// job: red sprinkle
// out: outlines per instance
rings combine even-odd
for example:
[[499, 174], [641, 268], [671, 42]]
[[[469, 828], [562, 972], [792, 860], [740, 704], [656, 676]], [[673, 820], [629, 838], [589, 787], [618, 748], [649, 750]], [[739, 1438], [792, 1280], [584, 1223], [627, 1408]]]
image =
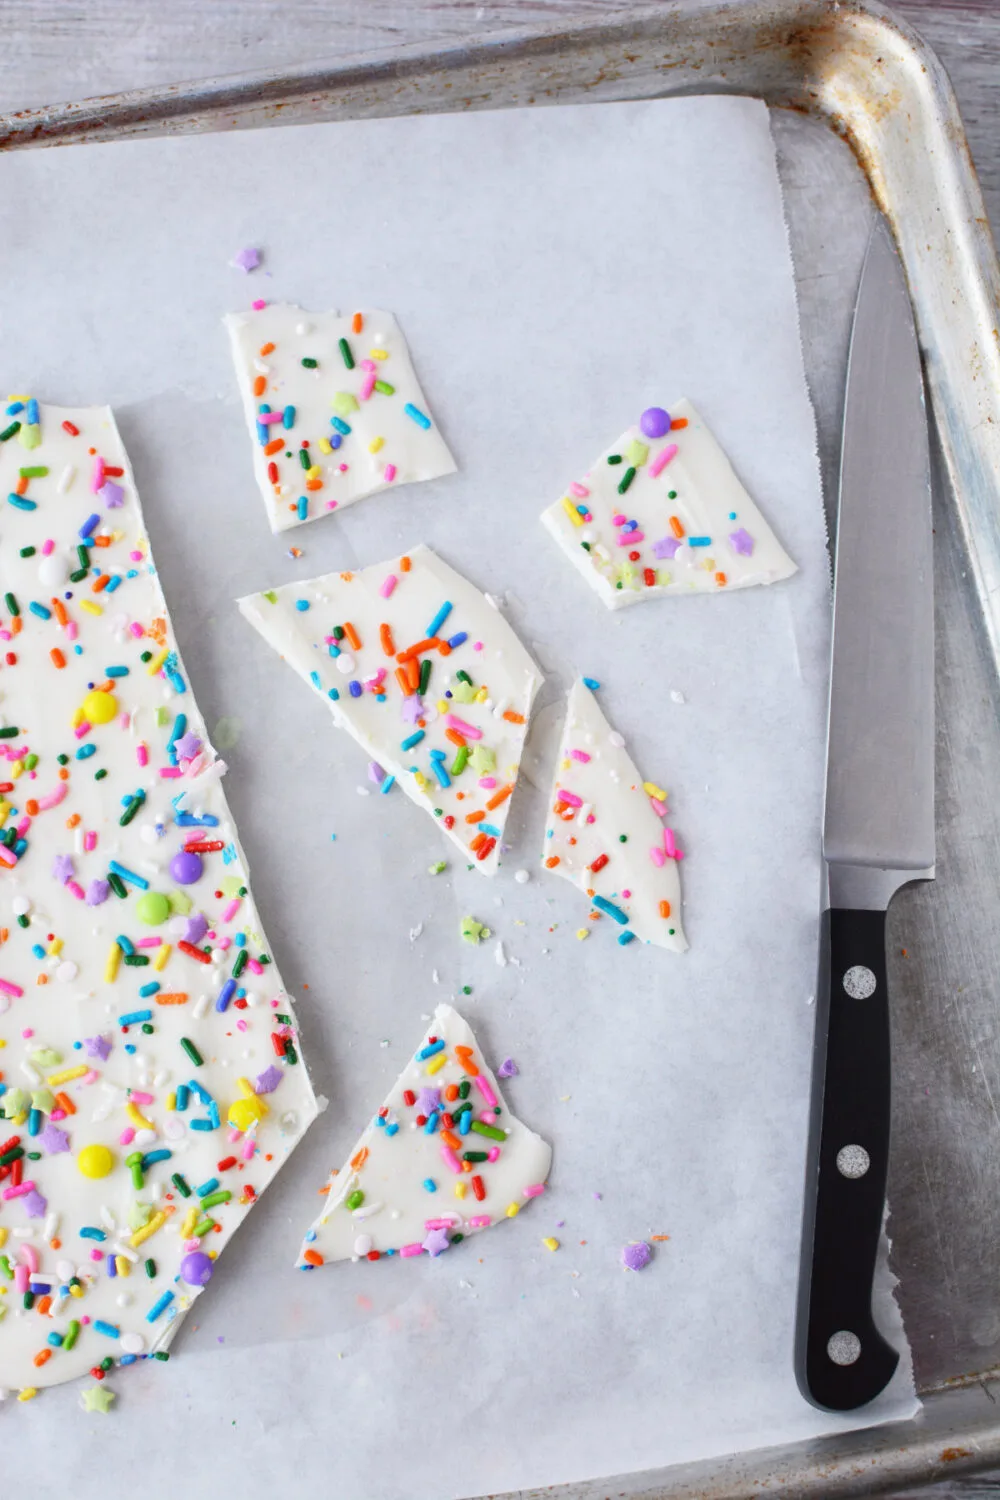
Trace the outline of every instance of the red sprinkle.
[[185, 940], [178, 941], [178, 948], [189, 956], [205, 964], [210, 964], [211, 960], [210, 955], [206, 954], [198, 948]]
[[609, 855], [602, 853], [591, 864], [589, 868], [593, 873], [597, 873], [609, 863]]
[[276, 484], [278, 481], [279, 473], [277, 465], [274, 461], [271, 461], [268, 466], [268, 477], [271, 483]]
[[228, 1156], [217, 1162], [217, 1170], [224, 1171], [231, 1168], [237, 1164], [237, 1159], [233, 1156]]
[[64, 420], [61, 425], [64, 431], [73, 436], [79, 436], [79, 428], [75, 426], [70, 420]]
[[[403, 1091], [403, 1098], [406, 1105], [412, 1107], [416, 1101], [416, 1095], [412, 1090], [407, 1089]], [[0, 1154], [4, 1154], [1, 1150]], [[5, 1150], [8, 1148], [2, 1148]]]
[[475, 1197], [480, 1201], [484, 1201], [486, 1194], [486, 1190], [481, 1176], [476, 1174], [471, 1177], [471, 1183]]
[[656, 576], [655, 571], [651, 568], [646, 568], [644, 571], [644, 580], [647, 586], [653, 587], [656, 582]]

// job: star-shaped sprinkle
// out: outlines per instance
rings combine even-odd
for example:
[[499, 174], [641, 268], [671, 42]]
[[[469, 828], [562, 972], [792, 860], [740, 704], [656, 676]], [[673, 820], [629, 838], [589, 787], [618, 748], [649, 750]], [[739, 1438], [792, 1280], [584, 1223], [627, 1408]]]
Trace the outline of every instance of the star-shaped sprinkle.
[[427, 1253], [436, 1258], [442, 1252], [450, 1248], [447, 1230], [438, 1228], [430, 1230], [422, 1243], [422, 1247]]
[[428, 1115], [440, 1107], [440, 1088], [425, 1086], [419, 1090], [417, 1102], [418, 1113]]
[[106, 480], [97, 493], [98, 497], [107, 508], [121, 508], [124, 497], [124, 491], [122, 487], [110, 480]]
[[729, 541], [734, 551], [740, 555], [751, 556], [754, 549], [754, 541], [752, 537], [742, 526], [729, 535]]
[[191, 731], [187, 731], [174, 742], [174, 747], [179, 758], [185, 760], [193, 760], [200, 752], [203, 746], [202, 740]]
[[64, 854], [57, 854], [53, 860], [52, 871], [52, 876], [62, 884], [74, 876], [74, 866], [72, 857]]
[[107, 1038], [101, 1035], [98, 1035], [84, 1039], [84, 1049], [88, 1057], [106, 1061], [112, 1051], [112, 1044]]
[[497, 1070], [497, 1077], [505, 1079], [518, 1075], [518, 1069], [513, 1059], [507, 1057], [500, 1065]]
[[21, 1200], [29, 1218], [36, 1219], [45, 1217], [48, 1205], [45, 1197], [33, 1187]]
[[283, 1077], [282, 1071], [275, 1065], [270, 1065], [257, 1076], [254, 1086], [257, 1095], [269, 1094], [277, 1088]]
[[105, 1384], [101, 1383], [86, 1388], [80, 1391], [82, 1409], [86, 1412], [108, 1414], [117, 1394]]
[[416, 723], [419, 718], [423, 716], [423, 710], [420, 697], [416, 694], [412, 694], [404, 698], [402, 705], [402, 718], [405, 723]]
[[680, 548], [681, 544], [677, 538], [670, 536], [657, 541], [652, 544], [653, 554], [659, 559], [672, 560]]
[[69, 1135], [49, 1121], [38, 1135], [37, 1139], [47, 1154], [57, 1154], [69, 1150]]
[[260, 266], [260, 252], [254, 247], [246, 247], [237, 252], [230, 263], [234, 268], [241, 269], [244, 273], [248, 273]]
[[110, 885], [104, 878], [94, 878], [90, 883], [86, 896], [86, 904], [90, 906], [102, 905], [107, 899], [110, 893]]

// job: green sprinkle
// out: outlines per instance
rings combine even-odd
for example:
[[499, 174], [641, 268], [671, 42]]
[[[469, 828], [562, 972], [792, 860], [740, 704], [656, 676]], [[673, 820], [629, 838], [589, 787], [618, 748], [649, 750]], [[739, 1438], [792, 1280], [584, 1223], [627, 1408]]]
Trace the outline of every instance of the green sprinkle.
[[333, 628], [332, 634], [337, 641], [344, 639], [345, 633], [343, 627], [339, 625], [335, 625]]
[[290, 1064], [294, 1065], [298, 1063], [298, 1057], [297, 1052], [293, 1044], [286, 1041], [285, 1058]]
[[155, 1029], [153, 1025], [147, 1022], [142, 1024], [141, 1029], [143, 1034], [148, 1035], [152, 1035]]
[[312, 462], [308, 450], [304, 448], [300, 448], [298, 455], [301, 466], [304, 470], [308, 471], [312, 467]]
[[227, 1203], [232, 1197], [231, 1191], [227, 1190], [220, 1190], [211, 1194], [201, 1200], [201, 1209], [207, 1210], [217, 1205]]
[[109, 872], [107, 879], [109, 886], [118, 898], [126, 898], [127, 892], [124, 883], [118, 875], [113, 872]]
[[185, 1198], [190, 1197], [192, 1191], [186, 1180], [180, 1172], [172, 1174], [171, 1180], [178, 1192]]
[[163, 1362], [167, 1362], [170, 1357], [169, 1351], [165, 1350], [155, 1351], [152, 1357], [157, 1360]]
[[464, 770], [469, 758], [470, 753], [467, 744], [458, 748], [454, 761], [451, 768], [451, 776], [457, 776]]
[[19, 555], [23, 558], [29, 558], [36, 554], [36, 548], [33, 546], [29, 546], [21, 549]]
[[21, 427], [20, 421], [16, 420], [0, 433], [0, 441], [6, 442], [19, 431]]
[[365, 1198], [364, 1192], [359, 1189], [354, 1189], [347, 1197], [345, 1201], [345, 1205], [349, 1211], [353, 1211], [360, 1207], [364, 1202]]
[[144, 1263], [145, 1273], [149, 1279], [154, 1279], [157, 1274], [157, 1268], [155, 1260], [151, 1258], [147, 1258]]
[[31, 753], [24, 758], [24, 763], [25, 769], [29, 771], [35, 769], [38, 763], [38, 757], [36, 753]]
[[468, 673], [463, 669], [459, 669], [456, 674], [456, 677], [470, 686], [473, 685], [472, 680]]
[[462, 1156], [462, 1160], [474, 1163], [478, 1163], [488, 1161], [489, 1157], [489, 1153], [484, 1151], [465, 1151]]
[[16, 726], [2, 726], [0, 729], [0, 739], [9, 739], [17, 737], [21, 730]]
[[76, 583], [84, 581], [88, 577], [89, 568], [84, 567], [73, 571], [69, 576], [69, 581]]
[[677, 499], [677, 492], [674, 490], [670, 490], [668, 493], [668, 498], [672, 500]]
[[623, 495], [628, 490], [637, 472], [635, 468], [630, 466], [625, 471], [617, 487], [618, 493]]
[[624, 843], [628, 841], [628, 836], [624, 834], [619, 836], [619, 842]]
[[66, 1350], [72, 1349], [80, 1333], [81, 1325], [78, 1320], [71, 1320], [68, 1325], [63, 1341], [62, 1348]]
[[6, 592], [4, 598], [5, 605], [9, 613], [13, 616], [18, 616], [20, 612], [19, 606], [15, 597], [11, 592]]
[[181, 1037], [180, 1042], [181, 1046], [195, 1066], [201, 1066], [203, 1063], [203, 1058], [195, 1044], [188, 1037]]
[[30, 924], [29, 918], [23, 914], [17, 917], [18, 925], [24, 928], [28, 928]]
[[193, 1235], [197, 1238], [201, 1238], [215, 1228], [215, 1221], [207, 1215], [196, 1224], [193, 1231]]
[[69, 756], [61, 752], [57, 757], [57, 762], [62, 766], [69, 764]]
[[94, 777], [95, 781], [103, 780], [108, 774], [107, 770], [102, 768], [95, 773]]
[[234, 963], [231, 973], [233, 979], [239, 979], [249, 960], [249, 956], [245, 948], [240, 950]]
[[149, 650], [141, 652], [140, 659], [143, 663], [148, 663], [152, 658], [152, 654]]
[[143, 967], [148, 965], [149, 961], [149, 957], [143, 954], [134, 953], [124, 955], [124, 960], [125, 964], [135, 967]]
[[429, 657], [424, 657], [421, 663], [419, 675], [418, 693], [423, 696], [427, 691], [432, 669], [432, 663]]
[[79, 565], [81, 569], [89, 569], [90, 558], [87, 544], [79, 543], [76, 548]]
[[459, 1097], [464, 1100], [468, 1097], [471, 1089], [471, 1084], [467, 1079], [463, 1079], [458, 1086]]
[[349, 369], [355, 368], [355, 361], [350, 346], [345, 338], [338, 339], [338, 347], [345, 365]]
[[472, 992], [472, 988], [469, 984], [462, 987], [462, 993], [465, 995], [470, 995]]
[[373, 389], [377, 392], [386, 395], [391, 395], [395, 393], [395, 387], [389, 383], [381, 380], [375, 380]]
[[504, 1131], [493, 1126], [483, 1123], [482, 1121], [474, 1120], [471, 1125], [471, 1130], [490, 1139], [501, 1142], [506, 1141], [507, 1137]]
[[607, 463], [611, 465], [616, 465], [622, 463], [623, 460], [621, 455], [618, 454], [608, 455]]
[[49, 473], [48, 467], [44, 466], [21, 467], [19, 473], [21, 478], [39, 478], [46, 477]]
[[[444, 860], [440, 860], [428, 867], [428, 873], [435, 875], [442, 873], [447, 869], [447, 862]], [[0, 1166], [4, 1163], [0, 1160]]]
[[315, 358], [303, 357], [301, 363], [304, 368], [311, 369], [316, 369], [318, 366], [318, 362]]
[[137, 794], [131, 798], [125, 808], [119, 820], [120, 826], [125, 827], [132, 821], [145, 801], [145, 794]]

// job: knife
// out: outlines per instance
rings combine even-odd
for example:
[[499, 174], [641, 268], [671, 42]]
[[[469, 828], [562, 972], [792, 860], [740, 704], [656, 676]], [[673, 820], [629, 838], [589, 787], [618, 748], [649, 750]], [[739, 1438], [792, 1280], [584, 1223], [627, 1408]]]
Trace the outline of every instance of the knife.
[[796, 1345], [796, 1374], [802, 1394], [817, 1407], [845, 1412], [865, 1405], [887, 1387], [900, 1356], [877, 1329], [872, 1312], [873, 1282], [883, 1222], [890, 1127], [890, 1042], [885, 937], [886, 907], [901, 885], [934, 877], [934, 664], [932, 534], [928, 435], [919, 347], [903, 271], [885, 220], [878, 218], [871, 234], [855, 309], [846, 388], [837, 533], [823, 849], [827, 890], [821, 933], [811, 1112]]

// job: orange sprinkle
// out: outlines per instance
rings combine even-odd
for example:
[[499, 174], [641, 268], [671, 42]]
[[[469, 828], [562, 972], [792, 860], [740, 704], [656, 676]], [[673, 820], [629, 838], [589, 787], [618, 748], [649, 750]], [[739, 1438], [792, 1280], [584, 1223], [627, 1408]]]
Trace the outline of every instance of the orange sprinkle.
[[266, 377], [263, 375], [258, 375], [253, 382], [253, 393], [255, 397], [259, 397], [263, 395], [266, 389]]
[[[51, 1357], [53, 1351], [49, 1348], [43, 1348], [33, 1357], [33, 1364], [37, 1367], [42, 1367]], [[41, 1299], [45, 1301], [50, 1299]], [[39, 1302], [39, 1310], [41, 1310]]]
[[78, 813], [75, 813], [66, 819], [66, 827], [71, 829], [79, 825], [82, 816]]
[[363, 330], [363, 318], [361, 312], [357, 312], [353, 315], [352, 322], [352, 332], [359, 335]]
[[39, 811], [38, 801], [34, 799], [28, 799], [26, 803], [26, 811], [29, 817], [33, 817], [37, 816]]
[[405, 668], [407, 675], [411, 694], [416, 694], [419, 689], [420, 670], [418, 662], [416, 658], [411, 658], [406, 664]]
[[111, 544], [111, 537], [102, 535], [94, 538], [94, 545], [99, 548], [108, 548]]
[[160, 1005], [178, 1005], [187, 1003], [189, 997], [187, 993], [183, 992], [161, 992], [156, 995], [156, 1003]]
[[61, 780], [68, 780], [70, 775], [68, 768], [62, 767], [58, 773], [58, 778]]
[[306, 491], [315, 492], [323, 489], [323, 481], [320, 479], [313, 479], [305, 481], [305, 487]]
[[508, 785], [495, 792], [491, 798], [487, 801], [486, 806], [487, 811], [492, 811], [501, 805], [512, 793], [513, 789], [513, 785]]
[[684, 430], [688, 425], [688, 418], [678, 418], [671, 421], [671, 430]]
[[409, 572], [411, 568], [411, 561], [408, 556], [403, 556], [400, 560], [400, 570], [403, 572]]
[[452, 743], [461, 748], [467, 744], [465, 737], [457, 730], [453, 728], [447, 728], [445, 731], [445, 737]]
[[68, 622], [68, 614], [62, 601], [57, 598], [53, 597], [51, 601], [52, 610], [56, 617], [59, 624], [65, 626]]
[[76, 1109], [75, 1104], [65, 1092], [61, 1091], [54, 1096], [57, 1103], [62, 1110], [67, 1114], [72, 1115], [76, 1113]]
[[361, 649], [361, 642], [353, 625], [350, 621], [345, 621], [342, 628], [353, 649], [357, 651]]
[[670, 1236], [663, 1234], [655, 1234], [650, 1236], [650, 1239], [655, 1242], [666, 1242], [670, 1240]]
[[53, 1250], [59, 1250], [62, 1246], [62, 1240], [57, 1236], [53, 1236], [49, 1243]]
[[406, 697], [410, 695], [409, 677], [406, 668], [400, 667], [396, 669], [395, 675], [401, 690]]
[[52, 1300], [50, 1296], [46, 1294], [40, 1297], [36, 1305], [37, 1311], [42, 1315], [47, 1314], [51, 1308]]
[[312, 1249], [309, 1249], [303, 1252], [303, 1259], [309, 1264], [315, 1266], [320, 1266], [324, 1264], [324, 1258], [320, 1253]]
[[659, 903], [659, 913], [662, 918], [666, 919], [670, 917], [671, 911], [671, 905], [669, 901], [665, 900], [661, 900]]
[[486, 815], [484, 811], [480, 810], [469, 814], [465, 816], [465, 821], [470, 824], [474, 824], [483, 821]]
[[720, 587], [726, 585], [727, 581], [727, 575], [723, 572], [717, 572], [715, 575], [715, 581]]
[[380, 641], [384, 654], [390, 657], [395, 656], [395, 647], [391, 627], [388, 623], [382, 623], [379, 630]]
[[363, 1147], [350, 1159], [350, 1165], [352, 1169], [357, 1170], [364, 1166], [369, 1154], [369, 1148]]
[[51, 648], [49, 654], [54, 666], [58, 669], [63, 669], [66, 665], [65, 656], [59, 648]]
[[23, 622], [21, 616], [16, 616], [11, 619], [9, 627], [12, 634], [16, 635], [20, 633], [23, 627]]
[[546, 867], [551, 869], [557, 867], [560, 862], [560, 856], [552, 855], [545, 860]]
[[454, 1084], [447, 1084], [444, 1090], [444, 1096], [447, 1102], [454, 1102], [458, 1097], [458, 1087]]
[[430, 637], [420, 640], [397, 655], [397, 662], [402, 663], [412, 658], [425, 653], [440, 646], [442, 641], [436, 637]]
[[448, 1146], [457, 1151], [461, 1149], [462, 1145], [460, 1138], [455, 1135], [452, 1131], [442, 1129], [439, 1133], [442, 1141]]
[[452, 648], [447, 640], [441, 639], [438, 644], [438, 649], [441, 656], [446, 657], [451, 654]]
[[46, 985], [48, 982], [48, 976], [45, 974], [39, 974], [36, 980], [36, 984], [40, 986]]
[[93, 592], [98, 593], [102, 592], [111, 580], [109, 574], [101, 574], [93, 583], [91, 587]]
[[281, 450], [284, 446], [284, 441], [280, 438], [276, 438], [269, 441], [264, 447], [263, 451], [267, 456], [271, 456]]
[[274, 352], [275, 344], [270, 340], [260, 347], [259, 354], [264, 357]]
[[29, 482], [27, 478], [22, 476], [19, 479], [15, 488], [15, 493], [19, 496], [23, 496], [27, 490]]
[[502, 716], [505, 721], [517, 724], [523, 724], [525, 721], [524, 715], [509, 709], [504, 712]]
[[677, 516], [674, 515], [669, 518], [669, 524], [674, 535], [678, 539], [682, 539], [685, 535], [684, 527]]
[[478, 851], [487, 840], [487, 835], [480, 831], [471, 842], [469, 848], [474, 851]]

